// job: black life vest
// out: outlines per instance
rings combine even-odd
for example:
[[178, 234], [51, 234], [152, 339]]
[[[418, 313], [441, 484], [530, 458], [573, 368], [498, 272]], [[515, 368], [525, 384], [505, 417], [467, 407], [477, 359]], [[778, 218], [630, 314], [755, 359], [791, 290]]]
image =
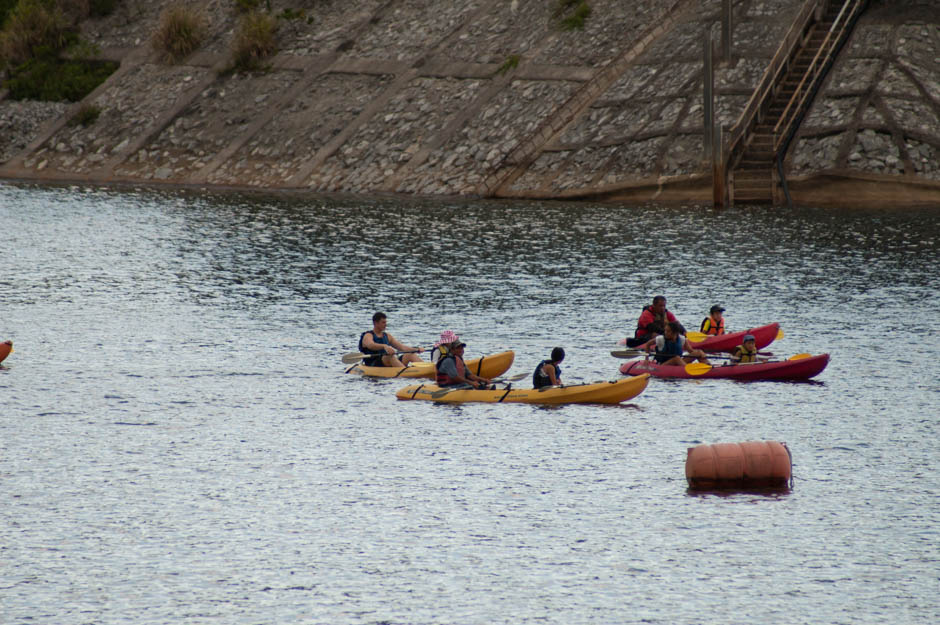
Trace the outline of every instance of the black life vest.
[[539, 363], [534, 372], [533, 377], [533, 388], [536, 389], [551, 385], [551, 380], [549, 376], [542, 371], [542, 367], [546, 364], [554, 364], [556, 374], [555, 377], [559, 384], [561, 384], [561, 367], [556, 363], [554, 363], [550, 360], [544, 360]]
[[372, 338], [373, 342], [379, 344], [390, 345], [387, 332], [381, 339], [377, 338], [372, 330], [361, 333], [358, 345], [360, 353], [366, 354], [371, 357], [363, 360], [363, 365], [370, 366], [384, 366], [382, 359], [386, 353], [385, 349], [381, 350], [369, 349], [364, 346], [363, 339], [366, 334], [372, 334]]

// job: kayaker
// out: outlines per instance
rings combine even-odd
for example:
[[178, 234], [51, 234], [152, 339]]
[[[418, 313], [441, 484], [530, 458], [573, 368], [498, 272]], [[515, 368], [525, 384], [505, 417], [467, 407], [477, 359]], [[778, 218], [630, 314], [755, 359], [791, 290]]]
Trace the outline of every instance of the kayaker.
[[627, 338], [627, 347], [636, 347], [643, 344], [652, 338], [663, 333], [667, 322], [679, 322], [674, 314], [666, 308], [666, 296], [658, 295], [652, 299], [652, 305], [644, 307], [639, 318], [633, 339]]
[[445, 355], [449, 352], [453, 343], [459, 341], [459, 336], [455, 334], [452, 330], [446, 330], [442, 332], [438, 341], [436, 341], [430, 355], [430, 361], [436, 364]]
[[700, 329], [702, 333], [712, 336], [716, 336], [725, 334], [725, 322], [723, 316], [724, 308], [719, 305], [713, 305], [710, 310], [710, 314], [702, 322]]
[[467, 385], [477, 389], [487, 389], [491, 384], [491, 380], [475, 375], [467, 369], [463, 358], [465, 343], [458, 340], [451, 344], [450, 351], [440, 359], [436, 365], [436, 382], [438, 386], [443, 387], [462, 385]]
[[533, 387], [537, 389], [548, 386], [556, 386], [561, 385], [561, 369], [559, 365], [565, 358], [565, 352], [563, 348], [559, 347], [555, 347], [552, 351], [549, 360], [542, 360], [535, 369], [533, 376]]
[[758, 351], [756, 345], [756, 341], [754, 336], [750, 334], [746, 334], [743, 338], [742, 345], [735, 348], [730, 357], [731, 364], [761, 362], [766, 362], [767, 358], [758, 358]]
[[[365, 366], [392, 366], [401, 367], [411, 362], [420, 362], [421, 358], [417, 354], [423, 352], [422, 348], [411, 347], [403, 344], [390, 334], [386, 332], [387, 322], [387, 315], [383, 312], [379, 311], [372, 316], [373, 328], [362, 333], [359, 340], [359, 351], [370, 356], [362, 361]], [[402, 354], [401, 360], [396, 356], [396, 352], [412, 352]]]
[[[686, 337], [682, 333], [682, 325], [675, 320], [666, 324], [663, 335], [656, 336], [643, 345], [642, 349], [649, 352], [655, 349], [654, 358], [659, 365], [668, 365], [683, 366], [696, 360], [706, 364], [710, 364], [704, 351], [692, 348]], [[683, 356], [684, 351], [688, 354]]]

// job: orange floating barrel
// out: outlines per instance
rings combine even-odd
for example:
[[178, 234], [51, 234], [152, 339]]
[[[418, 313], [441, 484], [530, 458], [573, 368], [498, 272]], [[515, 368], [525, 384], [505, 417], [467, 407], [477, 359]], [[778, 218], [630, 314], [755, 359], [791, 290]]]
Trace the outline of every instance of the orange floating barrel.
[[4, 342], [0, 342], [0, 363], [13, 351], [13, 346], [12, 342], [8, 340]]
[[689, 488], [699, 490], [734, 488], [773, 488], [788, 487], [792, 477], [792, 464], [791, 455], [785, 443], [772, 441], [751, 441], [753, 442], [705, 444], [688, 449], [685, 470]]

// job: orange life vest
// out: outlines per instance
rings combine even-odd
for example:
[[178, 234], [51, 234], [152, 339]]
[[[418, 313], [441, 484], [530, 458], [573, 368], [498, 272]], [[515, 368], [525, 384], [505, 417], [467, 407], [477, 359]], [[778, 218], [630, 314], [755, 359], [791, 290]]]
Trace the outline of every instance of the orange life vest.
[[716, 336], [725, 334], [725, 321], [723, 316], [717, 326], [711, 316], [710, 316], [703, 320], [701, 327], [701, 331], [706, 334]]

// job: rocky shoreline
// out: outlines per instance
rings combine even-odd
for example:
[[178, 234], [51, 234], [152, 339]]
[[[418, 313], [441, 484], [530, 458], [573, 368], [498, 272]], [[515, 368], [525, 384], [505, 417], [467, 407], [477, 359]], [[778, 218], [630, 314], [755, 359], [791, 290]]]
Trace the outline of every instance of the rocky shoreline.
[[[225, 73], [237, 13], [231, 0], [194, 1], [210, 18], [210, 33], [202, 48], [178, 65], [160, 64], [148, 43], [165, 2], [123, 1], [112, 16], [83, 24], [83, 35], [100, 47], [102, 57], [121, 61], [121, 68], [83, 102], [100, 108], [99, 118], [89, 126], [68, 124], [80, 105], [0, 100], [0, 179], [174, 185], [355, 194], [590, 199], [606, 201], [711, 201], [711, 173], [703, 152], [703, 91], [702, 32], [719, 24], [721, 1], [594, 0], [583, 31], [561, 31], [552, 22], [551, 6], [540, 0], [462, 0], [443, 4], [428, 0], [271, 2], [272, 13], [302, 8], [311, 19], [279, 20], [278, 53], [263, 72]], [[882, 7], [876, 1], [863, 16], [811, 108], [785, 161], [795, 202], [832, 204], [887, 202], [940, 205], [940, 13], [926, 0], [910, 0]], [[732, 58], [719, 64], [716, 76], [717, 120], [727, 129], [737, 121], [801, 0], [744, 0], [736, 2]], [[832, 192], [855, 179], [858, 198]]]

